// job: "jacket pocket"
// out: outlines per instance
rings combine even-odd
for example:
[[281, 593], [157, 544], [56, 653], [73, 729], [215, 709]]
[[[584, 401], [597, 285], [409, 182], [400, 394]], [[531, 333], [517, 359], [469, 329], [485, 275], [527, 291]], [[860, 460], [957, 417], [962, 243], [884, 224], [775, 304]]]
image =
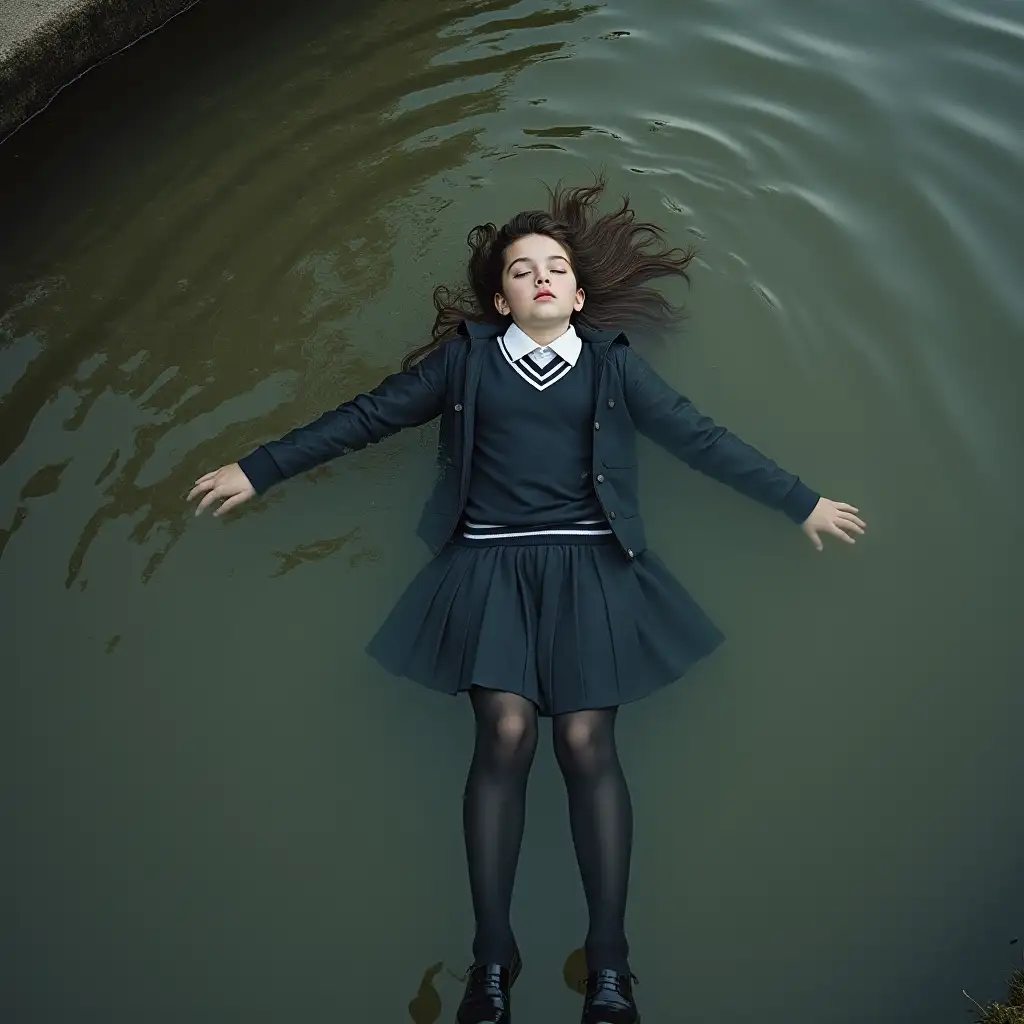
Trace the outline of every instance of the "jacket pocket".
[[629, 464], [613, 465], [607, 465], [607, 474], [617, 495], [630, 509], [623, 508], [624, 512], [636, 510], [638, 487], [638, 465], [634, 462]]
[[622, 516], [618, 521], [617, 537], [627, 556], [632, 559], [638, 554], [645, 550], [647, 546], [645, 526], [641, 514], [637, 511], [632, 514]]

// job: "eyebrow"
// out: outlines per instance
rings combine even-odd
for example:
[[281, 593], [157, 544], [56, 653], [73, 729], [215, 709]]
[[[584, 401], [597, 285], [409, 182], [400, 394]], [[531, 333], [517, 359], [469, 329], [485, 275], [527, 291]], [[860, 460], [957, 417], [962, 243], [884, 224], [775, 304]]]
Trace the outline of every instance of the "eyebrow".
[[[534, 262], [528, 257], [519, 257], [511, 262], [508, 266], [507, 270], [511, 270], [516, 263], [524, 261], [527, 262]], [[554, 254], [547, 257], [548, 260], [555, 259], [563, 260], [568, 263], [569, 261], [566, 257], [560, 254]]]

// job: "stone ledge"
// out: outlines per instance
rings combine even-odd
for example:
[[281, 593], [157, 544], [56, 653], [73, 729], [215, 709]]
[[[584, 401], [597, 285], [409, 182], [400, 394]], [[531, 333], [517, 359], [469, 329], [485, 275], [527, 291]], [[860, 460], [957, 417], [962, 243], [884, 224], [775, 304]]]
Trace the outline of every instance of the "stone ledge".
[[98, 63], [160, 26], [176, 14], [194, 5], [198, 0], [24, 0], [0, 0], [0, 141], [5, 138], [25, 121], [44, 108], [61, 88]]

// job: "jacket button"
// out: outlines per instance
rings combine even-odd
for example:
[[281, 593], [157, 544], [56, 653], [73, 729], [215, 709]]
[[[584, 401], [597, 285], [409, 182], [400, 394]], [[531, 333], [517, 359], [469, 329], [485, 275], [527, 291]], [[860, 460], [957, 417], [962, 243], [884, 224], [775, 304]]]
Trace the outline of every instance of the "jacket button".
[[463, 408], [462, 403], [459, 403], [455, 404], [454, 409], [457, 412], [461, 412]]
[[596, 477], [596, 481], [599, 483], [603, 483], [605, 478], [604, 475], [599, 473]]
[[628, 558], [632, 560], [633, 559], [635, 558], [635, 554], [633, 550], [631, 549], [627, 549], [627, 554]]
[[600, 429], [600, 423], [596, 421], [595, 420], [594, 427], [595, 431]]
[[615, 404], [615, 400], [610, 398], [609, 400], [608, 398], [607, 404], [609, 408], [614, 408], [616, 403]]
[[609, 519], [613, 521], [616, 517], [616, 512], [612, 511], [609, 514]]

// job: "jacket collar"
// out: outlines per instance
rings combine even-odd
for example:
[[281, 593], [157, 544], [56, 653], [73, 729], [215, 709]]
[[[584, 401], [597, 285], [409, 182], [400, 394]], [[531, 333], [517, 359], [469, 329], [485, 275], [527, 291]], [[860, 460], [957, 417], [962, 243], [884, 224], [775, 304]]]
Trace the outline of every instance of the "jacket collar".
[[[505, 329], [504, 325], [471, 320], [463, 320], [459, 330], [474, 343], [494, 339], [503, 333]], [[622, 331], [610, 330], [606, 331], [593, 329], [577, 323], [574, 326], [578, 336], [584, 341], [599, 345], [621, 340], [628, 345], [628, 339]]]

